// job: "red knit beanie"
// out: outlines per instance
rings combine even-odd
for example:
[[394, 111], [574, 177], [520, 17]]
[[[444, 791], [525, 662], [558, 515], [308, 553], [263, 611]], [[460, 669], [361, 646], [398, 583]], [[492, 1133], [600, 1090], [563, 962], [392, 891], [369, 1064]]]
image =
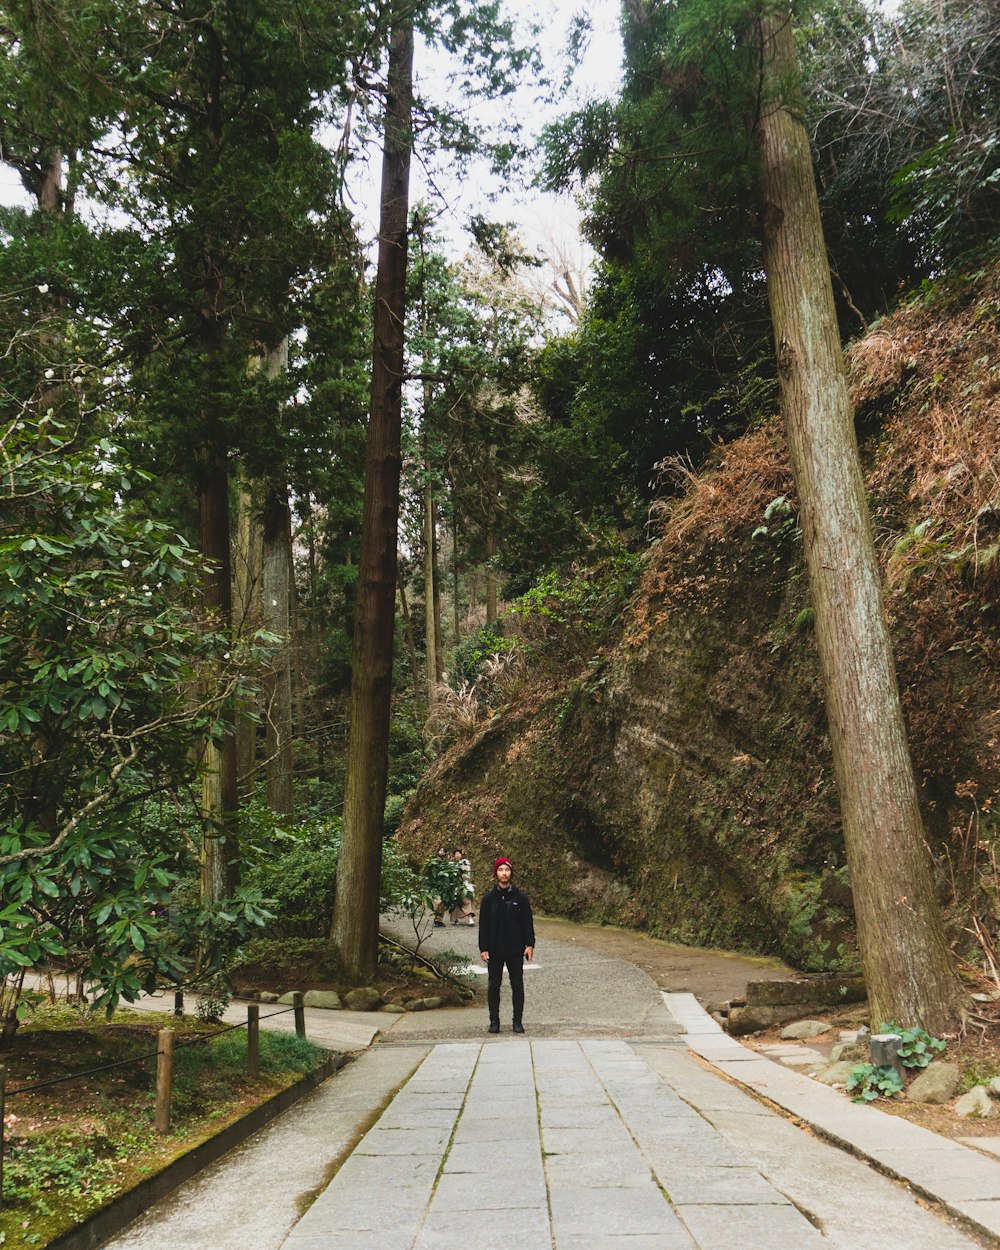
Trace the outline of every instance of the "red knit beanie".
[[493, 870], [493, 874], [496, 875], [497, 870], [500, 866], [505, 864], [509, 866], [513, 874], [514, 867], [509, 858], [502, 856], [495, 859]]

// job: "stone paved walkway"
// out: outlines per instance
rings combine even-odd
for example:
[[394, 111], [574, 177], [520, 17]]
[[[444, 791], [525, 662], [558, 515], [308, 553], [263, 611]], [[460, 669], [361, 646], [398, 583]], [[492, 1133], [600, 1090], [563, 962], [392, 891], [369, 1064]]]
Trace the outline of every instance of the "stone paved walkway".
[[[763, 1175], [759, 1166], [658, 1074], [642, 1054], [644, 1047], [621, 1040], [517, 1040], [480, 1043], [437, 1044], [281, 1245], [284, 1250], [706, 1250], [844, 1247], [971, 1247], [972, 1242], [857, 1165], [852, 1199], [858, 1222], [807, 1214]], [[679, 1080], [698, 1071], [682, 1050], [660, 1044], [649, 1048], [650, 1057], [680, 1061]], [[872, 1207], [903, 1223], [873, 1228]], [[757, 1111], [758, 1136], [770, 1119], [797, 1133], [777, 1118]], [[824, 1173], [824, 1164], [805, 1160], [805, 1171]], [[810, 1142], [814, 1149], [836, 1156], [838, 1151]], [[721, 1105], [736, 1106], [723, 1092]]]
[[[387, 1018], [390, 1030], [337, 1075], [243, 1145], [158, 1203], [106, 1245], [106, 1250], [285, 1250], [732, 1250], [972, 1250], [977, 1246], [946, 1213], [918, 1200], [905, 1183], [914, 1167], [930, 1169], [961, 1151], [961, 1195], [975, 1199], [976, 1212], [950, 1204], [986, 1231], [1000, 1202], [1000, 1184], [984, 1174], [1000, 1165], [961, 1146], [903, 1141], [901, 1150], [876, 1161], [903, 1181], [892, 1181], [854, 1155], [874, 1133], [888, 1150], [901, 1120], [860, 1107], [727, 1039], [688, 993], [661, 994], [652, 980], [624, 961], [546, 941], [543, 967], [531, 975], [527, 1037], [484, 1037], [485, 1012], [477, 1007]], [[364, 1047], [380, 1018], [345, 1022], [346, 1013], [309, 1013], [331, 1018], [316, 1031], [360, 1028]], [[768, 1103], [782, 1105], [845, 1145], [841, 1150], [776, 1114]], [[836, 1122], [819, 1118], [829, 1102]], [[728, 1080], [704, 1062], [727, 1070]]]

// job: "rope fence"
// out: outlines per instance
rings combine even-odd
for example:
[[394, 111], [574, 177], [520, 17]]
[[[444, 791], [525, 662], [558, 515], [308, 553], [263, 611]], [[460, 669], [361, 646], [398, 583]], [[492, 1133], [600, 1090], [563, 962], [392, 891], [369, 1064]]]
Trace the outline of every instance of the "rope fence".
[[[189, 1038], [175, 1043], [175, 1029], [159, 1029], [157, 1049], [62, 1076], [8, 1088], [2, 1066], [0, 1069], [0, 1207], [2, 1202], [5, 1143], [4, 1119], [7, 1100], [26, 1093], [32, 1093], [54, 1086], [78, 1080], [106, 1071], [157, 1059], [154, 1129], [160, 1135], [169, 1133], [173, 1082], [173, 1055], [176, 1050], [209, 1043], [226, 1033], [247, 1028], [247, 1075], [250, 1080], [258, 1081], [260, 1074], [259, 1027], [261, 1022], [292, 1012], [295, 1017], [295, 1031], [298, 1037], [305, 1037], [304, 994], [294, 991], [292, 1006], [260, 1016], [259, 1004], [248, 1004], [247, 1020], [223, 1027], [210, 1034]], [[178, 1011], [175, 997], [175, 1016], [182, 1013]]]

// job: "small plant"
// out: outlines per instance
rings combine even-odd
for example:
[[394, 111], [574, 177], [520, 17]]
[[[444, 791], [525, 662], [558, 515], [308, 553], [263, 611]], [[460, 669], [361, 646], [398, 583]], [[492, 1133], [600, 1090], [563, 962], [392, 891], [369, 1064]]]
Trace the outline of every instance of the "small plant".
[[903, 1066], [909, 1069], [925, 1069], [937, 1053], [942, 1053], [946, 1048], [946, 1042], [931, 1035], [919, 1027], [903, 1028], [891, 1022], [887, 1023], [883, 1022], [881, 1026], [881, 1032], [897, 1034], [902, 1040], [897, 1054]]
[[756, 527], [751, 535], [752, 539], [767, 539], [778, 544], [786, 539], [801, 537], [794, 506], [782, 495], [771, 500], [764, 511], [764, 523]]
[[215, 972], [193, 987], [198, 996], [195, 1012], [198, 1019], [207, 1023], [220, 1023], [232, 998], [232, 989], [227, 975], [222, 972]]
[[855, 1065], [847, 1079], [847, 1090], [854, 1095], [853, 1101], [867, 1103], [873, 1102], [880, 1096], [890, 1098], [903, 1090], [903, 1081], [896, 1069], [891, 1066], [878, 1066], [868, 1063]]

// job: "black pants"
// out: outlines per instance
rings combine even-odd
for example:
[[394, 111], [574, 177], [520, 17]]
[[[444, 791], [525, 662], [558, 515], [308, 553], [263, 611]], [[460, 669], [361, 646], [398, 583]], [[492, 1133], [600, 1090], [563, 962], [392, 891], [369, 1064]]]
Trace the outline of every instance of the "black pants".
[[523, 952], [519, 951], [515, 954], [491, 953], [488, 965], [488, 993], [487, 997], [490, 1021], [499, 1023], [500, 990], [505, 965], [507, 969], [512, 996], [513, 1016], [513, 1023], [521, 1024], [524, 1000], [523, 973]]

